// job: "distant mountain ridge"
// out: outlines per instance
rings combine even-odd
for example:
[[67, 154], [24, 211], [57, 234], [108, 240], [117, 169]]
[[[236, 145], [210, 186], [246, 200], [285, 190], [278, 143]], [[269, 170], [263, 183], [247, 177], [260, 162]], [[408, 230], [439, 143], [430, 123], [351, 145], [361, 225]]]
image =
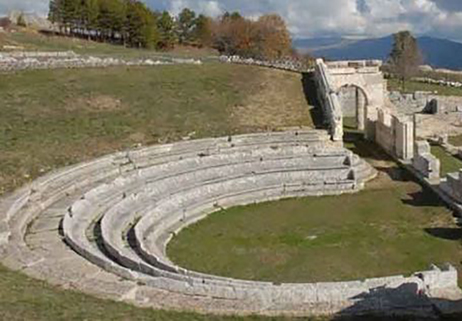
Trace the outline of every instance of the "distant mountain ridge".
[[[375, 59], [386, 60], [390, 53], [393, 42], [393, 36], [391, 35], [386, 37], [370, 39], [354, 40], [336, 37], [326, 38], [298, 39], [294, 39], [294, 46], [301, 51], [310, 53], [316, 57], [323, 57], [335, 60], [358, 59]], [[420, 47], [424, 57], [425, 63], [435, 67], [462, 70], [462, 43], [455, 42], [449, 40], [425, 36], [416, 38]]]

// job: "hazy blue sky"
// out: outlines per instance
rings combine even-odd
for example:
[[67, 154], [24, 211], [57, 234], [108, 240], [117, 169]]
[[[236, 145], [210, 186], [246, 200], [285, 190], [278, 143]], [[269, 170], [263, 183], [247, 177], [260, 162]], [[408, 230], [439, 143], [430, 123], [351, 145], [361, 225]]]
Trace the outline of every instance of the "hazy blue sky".
[[[408, 29], [417, 34], [425, 34], [458, 40], [462, 42], [462, 0], [144, 0], [154, 9], [165, 9], [175, 13], [185, 7], [189, 7], [197, 11], [212, 15], [218, 15], [226, 10], [231, 11], [237, 10], [250, 17], [257, 17], [262, 14], [272, 12], [278, 13], [285, 18], [294, 36], [299, 37], [308, 37], [336, 35], [366, 37], [387, 35], [402, 29]], [[0, 13], [4, 14], [13, 9], [28, 11], [35, 11], [41, 14], [46, 14], [49, 0], [0, 0]]]

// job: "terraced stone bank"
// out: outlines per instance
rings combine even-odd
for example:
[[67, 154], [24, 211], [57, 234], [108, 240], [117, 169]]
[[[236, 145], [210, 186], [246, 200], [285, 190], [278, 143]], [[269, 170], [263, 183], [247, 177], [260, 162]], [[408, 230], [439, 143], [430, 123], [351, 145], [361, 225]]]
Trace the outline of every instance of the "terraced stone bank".
[[[330, 141], [326, 131], [294, 130], [289, 131], [189, 141], [118, 153], [46, 175], [2, 200], [0, 210], [6, 214], [0, 222], [0, 232], [4, 264], [50, 282], [105, 297], [157, 308], [184, 309], [211, 313], [316, 315], [378, 311], [396, 312], [406, 306], [409, 313], [431, 313], [435, 306], [425, 297], [415, 297], [417, 288], [431, 295], [457, 292], [457, 273], [451, 268], [420, 273], [407, 278], [403, 276], [340, 283], [284, 284], [238, 280], [189, 271], [172, 263], [166, 255], [166, 244], [176, 232], [211, 213], [234, 206], [293, 197], [328, 195], [358, 192], [376, 171], [357, 156]], [[391, 294], [374, 296], [375, 291], [382, 288], [392, 289]], [[357, 304], [361, 296], [373, 296], [364, 304]]]

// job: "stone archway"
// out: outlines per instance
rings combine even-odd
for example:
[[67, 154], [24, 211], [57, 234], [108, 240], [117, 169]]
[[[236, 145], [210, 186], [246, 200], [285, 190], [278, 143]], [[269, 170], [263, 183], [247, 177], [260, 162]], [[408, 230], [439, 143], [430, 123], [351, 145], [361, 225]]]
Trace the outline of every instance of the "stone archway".
[[315, 74], [317, 85], [318, 96], [325, 116], [325, 121], [328, 126], [331, 136], [334, 141], [339, 141], [343, 139], [343, 117], [342, 106], [339, 100], [339, 92], [342, 87], [349, 86], [360, 88], [360, 92], [364, 94], [366, 102], [363, 113], [360, 109], [358, 113], [359, 127], [364, 129], [365, 137], [374, 141], [375, 135], [375, 124], [378, 116], [377, 109], [384, 105], [386, 85], [383, 75], [380, 69], [381, 61], [347, 61], [325, 62], [321, 59], [316, 60]]
[[355, 124], [354, 126], [356, 130], [364, 131], [367, 120], [367, 108], [369, 104], [369, 98], [366, 91], [360, 86], [355, 84], [344, 84], [337, 92], [337, 96], [340, 104], [342, 108], [342, 114], [344, 121], [345, 126], [345, 118], [351, 118], [355, 120]]

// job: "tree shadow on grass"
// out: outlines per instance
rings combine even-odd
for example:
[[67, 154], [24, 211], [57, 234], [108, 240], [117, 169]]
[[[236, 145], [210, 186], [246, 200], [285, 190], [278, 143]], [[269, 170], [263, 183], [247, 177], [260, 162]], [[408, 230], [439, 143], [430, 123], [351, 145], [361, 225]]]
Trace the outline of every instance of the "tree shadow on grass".
[[325, 127], [324, 119], [320, 103], [318, 99], [316, 84], [314, 77], [314, 73], [312, 72], [302, 73], [302, 80], [301, 80], [306, 100], [309, 106], [311, 106], [310, 112], [315, 128], [320, 129], [324, 129]]

